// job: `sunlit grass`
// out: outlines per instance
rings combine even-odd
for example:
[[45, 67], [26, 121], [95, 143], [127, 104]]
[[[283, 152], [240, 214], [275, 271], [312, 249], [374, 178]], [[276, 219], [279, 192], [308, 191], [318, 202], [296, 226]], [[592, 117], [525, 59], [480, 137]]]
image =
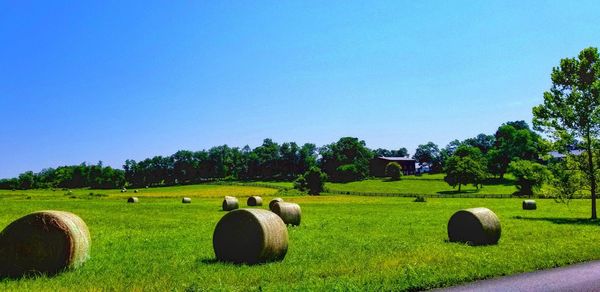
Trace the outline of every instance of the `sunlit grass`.
[[[254, 266], [239, 266], [215, 262], [212, 247], [212, 233], [216, 223], [225, 212], [220, 211], [221, 196], [230, 191], [224, 186], [209, 188], [205, 196], [197, 196], [191, 204], [180, 204], [179, 195], [195, 188], [188, 187], [159, 188], [136, 205], [124, 203], [118, 190], [108, 192], [108, 197], [71, 198], [60, 193], [24, 193], [32, 199], [19, 196], [1, 197], [0, 228], [17, 218], [33, 211], [51, 209], [70, 211], [80, 215], [87, 223], [93, 236], [92, 258], [80, 269], [55, 276], [15, 280], [0, 280], [0, 291], [61, 290], [153, 290], [157, 291], [232, 290], [242, 291], [255, 290], [279, 291], [286, 290], [392, 290], [421, 289], [446, 286], [472, 280], [533, 270], [600, 258], [600, 245], [589, 244], [600, 240], [600, 224], [588, 221], [590, 200], [574, 200], [569, 207], [550, 200], [538, 200], [538, 211], [521, 211], [521, 199], [427, 199], [427, 203], [414, 203], [411, 198], [394, 198], [343, 196], [289, 197], [285, 199], [300, 204], [303, 212], [302, 226], [289, 228], [290, 244], [288, 254], [283, 262]], [[496, 212], [502, 223], [502, 236], [497, 246], [474, 247], [447, 242], [446, 223], [457, 209], [484, 206]], [[249, 195], [254, 190], [238, 187], [235, 192], [242, 196]], [[273, 196], [265, 196], [263, 201], [268, 202]]]

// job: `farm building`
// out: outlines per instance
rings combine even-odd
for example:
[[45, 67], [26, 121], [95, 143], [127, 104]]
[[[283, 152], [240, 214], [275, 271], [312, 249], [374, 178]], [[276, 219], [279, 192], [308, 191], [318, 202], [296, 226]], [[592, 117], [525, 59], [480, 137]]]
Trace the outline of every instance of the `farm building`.
[[370, 165], [370, 172], [372, 176], [379, 177], [385, 177], [385, 169], [388, 163], [395, 162], [399, 164], [402, 168], [403, 173], [406, 175], [415, 174], [416, 170], [416, 160], [405, 157], [376, 157], [371, 160]]

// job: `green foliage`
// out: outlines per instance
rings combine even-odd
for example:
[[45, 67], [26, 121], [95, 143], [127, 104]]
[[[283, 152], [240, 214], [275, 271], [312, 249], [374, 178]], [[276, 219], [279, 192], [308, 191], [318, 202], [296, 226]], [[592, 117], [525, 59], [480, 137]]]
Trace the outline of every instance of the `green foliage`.
[[386, 165], [386, 166], [385, 170], [386, 176], [390, 178], [392, 180], [399, 180], [403, 174], [401, 165], [395, 162], [391, 162]]
[[489, 169], [491, 173], [503, 177], [507, 171], [510, 163], [516, 160], [528, 160], [535, 161], [539, 159], [541, 155], [548, 151], [548, 145], [538, 134], [531, 130], [525, 121], [515, 121], [513, 122], [508, 122], [499, 127], [495, 134], [495, 143], [493, 148], [488, 152], [489, 160]]
[[63, 188], [76, 188], [89, 187], [99, 189], [117, 188], [125, 185], [125, 173], [121, 170], [105, 167], [100, 162], [96, 165], [88, 165], [84, 163], [79, 165], [67, 166], [62, 166], [55, 169], [51, 168], [44, 169], [38, 173], [34, 173], [31, 171], [24, 172], [17, 178], [5, 180], [0, 180], [0, 189], [15, 189], [50, 188], [58, 187]]
[[218, 179], [253, 180], [286, 180], [290, 181], [298, 175], [305, 172], [311, 167], [316, 165], [317, 149], [314, 144], [306, 143], [300, 147], [294, 142], [287, 142], [280, 145], [269, 139], [265, 139], [262, 145], [252, 149], [248, 146], [242, 148], [232, 147], [225, 145], [213, 147], [208, 150], [203, 150], [194, 152], [182, 150], [168, 157], [157, 156], [137, 162], [133, 160], [126, 160], [124, 167], [129, 184], [138, 187], [158, 185], [189, 184]]
[[318, 167], [311, 167], [305, 174], [301, 175], [295, 180], [294, 184], [294, 188], [299, 190], [308, 192], [311, 195], [319, 195], [324, 189], [324, 184], [327, 179], [327, 175], [321, 171]]
[[489, 152], [494, 146], [496, 139], [496, 137], [492, 135], [487, 135], [482, 133], [473, 138], [468, 138], [461, 143], [470, 146], [479, 148], [482, 153], [485, 154]]
[[446, 164], [444, 169], [446, 174], [444, 180], [452, 187], [458, 186], [458, 190], [460, 193], [462, 185], [472, 184], [477, 188], [487, 176], [486, 161], [479, 148], [464, 145], [458, 147], [453, 155], [447, 159]]
[[443, 165], [442, 158], [440, 151], [437, 145], [432, 142], [427, 142], [429, 143], [418, 145], [418, 146], [413, 157], [421, 166], [429, 166], [432, 173], [436, 173], [442, 170]]
[[391, 150], [379, 148], [373, 151], [374, 157], [407, 157], [409, 156], [408, 151], [406, 148], [403, 147], [397, 150]]
[[340, 182], [348, 182], [361, 180], [365, 176], [362, 176], [358, 169], [356, 165], [352, 164], [347, 164], [339, 166], [336, 170], [335, 175], [335, 181]]
[[600, 57], [597, 48], [590, 47], [582, 50], [577, 58], [569, 58], [561, 59], [559, 67], [553, 68], [551, 76], [552, 86], [549, 91], [544, 92], [544, 103], [533, 108], [534, 122], [535, 127], [548, 133], [557, 141], [567, 141], [582, 140], [588, 161], [581, 165], [588, 177], [592, 199], [592, 218], [597, 218], [596, 209], [596, 169], [595, 160], [598, 138], [600, 131]]
[[415, 202], [426, 202], [426, 198], [422, 196], [418, 196], [412, 201]]
[[321, 168], [328, 176], [333, 181], [344, 182], [360, 180], [366, 178], [369, 174], [369, 167], [370, 161], [373, 157], [373, 152], [367, 148], [365, 142], [357, 138], [349, 137], [343, 137], [337, 142], [320, 148], [321, 159], [320, 162]]
[[509, 164], [509, 171], [516, 177], [517, 181], [517, 187], [519, 190], [519, 195], [526, 196], [532, 196], [534, 191], [539, 189], [543, 184], [551, 179], [551, 174], [549, 170], [544, 166], [538, 163], [533, 162], [525, 160], [517, 160], [519, 161], [514, 161]]
[[567, 156], [564, 160], [550, 165], [549, 168], [552, 174], [552, 178], [550, 181], [551, 188], [550, 192], [555, 201], [566, 204], [568, 205], [578, 192], [584, 187], [586, 178], [585, 174], [580, 169], [578, 162], [573, 156]]

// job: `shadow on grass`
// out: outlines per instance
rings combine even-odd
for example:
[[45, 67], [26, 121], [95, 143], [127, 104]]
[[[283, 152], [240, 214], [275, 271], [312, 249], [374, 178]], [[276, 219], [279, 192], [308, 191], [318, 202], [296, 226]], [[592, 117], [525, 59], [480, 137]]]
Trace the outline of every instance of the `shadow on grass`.
[[278, 263], [277, 261], [273, 262], [264, 262], [246, 263], [242, 262], [238, 263], [234, 262], [220, 261], [215, 258], [205, 257], [207, 258], [200, 258], [195, 261], [198, 266], [203, 265], [209, 265], [222, 264], [226, 265], [243, 266], [258, 266], [263, 265], [274, 264]]
[[509, 186], [513, 186], [515, 185], [515, 181], [504, 178], [505, 179], [495, 178], [491, 178], [483, 181], [483, 184], [486, 185], [498, 185]]
[[583, 225], [596, 225], [600, 226], [600, 219], [578, 218], [566, 218], [544, 217], [530, 217], [514, 216], [513, 219], [533, 221], [545, 221], [550, 222], [556, 224], [560, 224]]
[[215, 264], [222, 263], [215, 258], [201, 258], [203, 259], [198, 259], [197, 262], [198, 265], [205, 264]]
[[474, 194], [479, 192], [479, 190], [463, 190], [459, 191], [457, 190], [454, 190], [450, 191], [439, 191], [436, 193], [440, 194], [447, 195], [466, 194]]

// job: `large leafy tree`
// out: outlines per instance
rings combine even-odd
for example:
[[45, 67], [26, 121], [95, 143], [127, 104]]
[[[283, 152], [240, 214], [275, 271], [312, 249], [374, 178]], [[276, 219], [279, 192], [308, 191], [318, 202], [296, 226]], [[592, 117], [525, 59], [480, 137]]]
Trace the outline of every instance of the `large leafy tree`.
[[509, 170], [515, 177], [517, 181], [516, 185], [519, 190], [519, 195], [526, 196], [532, 196], [534, 190], [538, 190], [544, 183], [549, 181], [551, 177], [551, 173], [545, 166], [538, 163], [526, 160], [518, 160], [510, 163], [509, 166]]
[[534, 122], [535, 127], [548, 133], [556, 140], [579, 140], [583, 141], [584, 154], [588, 161], [582, 166], [589, 179], [591, 196], [591, 218], [596, 220], [596, 171], [594, 163], [597, 147], [597, 139], [600, 132], [600, 63], [598, 49], [590, 47], [582, 50], [577, 58], [566, 58], [561, 60], [558, 67], [553, 68], [551, 75], [552, 86], [549, 91], [544, 92], [544, 103], [533, 108]]
[[373, 157], [373, 152], [366, 147], [366, 143], [362, 140], [352, 137], [343, 137], [337, 142], [320, 148], [321, 159], [320, 163], [322, 168], [333, 181], [351, 181], [363, 179], [367, 177], [369, 173], [369, 165], [370, 161]]
[[518, 160], [526, 160], [535, 161], [539, 159], [539, 156], [547, 151], [547, 145], [541, 136], [530, 129], [526, 122], [522, 121], [517, 121], [513, 122], [508, 122], [500, 126], [494, 135], [495, 139], [494, 147], [488, 151], [490, 165], [489, 169], [492, 173], [501, 177], [507, 172], [509, 164], [513, 161]]
[[485, 158], [479, 148], [466, 145], [461, 145], [456, 150], [452, 156], [448, 158], [444, 169], [446, 173], [444, 180], [451, 186], [454, 187], [458, 186], [458, 190], [460, 193], [462, 185], [472, 184], [478, 188], [482, 181], [487, 177], [486, 164]]
[[425, 165], [429, 166], [432, 170], [432, 172], [439, 172], [442, 167], [442, 163], [441, 154], [439, 148], [436, 144], [432, 142], [427, 142], [429, 143], [418, 145], [418, 146], [413, 157], [421, 166], [425, 166]]
[[475, 137], [466, 139], [463, 143], [464, 144], [475, 147], [479, 148], [483, 154], [489, 153], [487, 152], [491, 149], [492, 149], [495, 143], [495, 136], [481, 133]]

